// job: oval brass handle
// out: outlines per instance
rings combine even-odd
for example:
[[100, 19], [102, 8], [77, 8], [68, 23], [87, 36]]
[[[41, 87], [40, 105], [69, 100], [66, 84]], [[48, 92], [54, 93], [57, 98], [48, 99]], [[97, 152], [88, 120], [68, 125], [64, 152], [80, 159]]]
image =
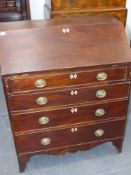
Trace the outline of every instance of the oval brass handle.
[[39, 79], [35, 81], [35, 86], [38, 88], [42, 88], [46, 86], [46, 81], [42, 79]]
[[78, 131], [78, 128], [71, 128], [71, 132], [73, 133]]
[[104, 72], [100, 72], [102, 73], [98, 73], [97, 76], [97, 80], [102, 81], [107, 80], [108, 77], [106, 73]]
[[44, 145], [49, 145], [51, 143], [51, 139], [49, 138], [44, 138], [41, 140], [41, 144]]
[[105, 115], [106, 111], [102, 108], [98, 109], [95, 111], [95, 116], [96, 116], [100, 117]]
[[104, 98], [108, 95], [107, 94], [106, 90], [98, 90], [96, 93], [96, 97], [102, 99], [100, 98]]
[[39, 99], [38, 97], [36, 101], [38, 105], [43, 105], [47, 104], [48, 100], [46, 97], [39, 97]]
[[98, 137], [102, 137], [104, 134], [104, 130], [103, 129], [99, 129], [95, 131], [95, 136]]
[[39, 118], [39, 122], [41, 125], [45, 125], [45, 124], [49, 123], [49, 118], [45, 116]]

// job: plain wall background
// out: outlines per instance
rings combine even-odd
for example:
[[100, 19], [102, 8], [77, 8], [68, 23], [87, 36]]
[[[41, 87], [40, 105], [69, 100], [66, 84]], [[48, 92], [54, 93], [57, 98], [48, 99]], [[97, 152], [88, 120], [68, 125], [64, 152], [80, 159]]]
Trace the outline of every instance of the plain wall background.
[[31, 15], [31, 19], [34, 20], [41, 19], [45, 19], [45, 17], [44, 4], [48, 4], [50, 7], [51, 5], [50, 6], [51, 2], [50, 0], [30, 0], [30, 5]]
[[[49, 5], [50, 7], [50, 0], [30, 0], [31, 17], [32, 20], [43, 19], [48, 16], [44, 10], [44, 5], [45, 3]], [[128, 16], [127, 24], [127, 28], [128, 34], [131, 40], [131, 0], [127, 0]]]

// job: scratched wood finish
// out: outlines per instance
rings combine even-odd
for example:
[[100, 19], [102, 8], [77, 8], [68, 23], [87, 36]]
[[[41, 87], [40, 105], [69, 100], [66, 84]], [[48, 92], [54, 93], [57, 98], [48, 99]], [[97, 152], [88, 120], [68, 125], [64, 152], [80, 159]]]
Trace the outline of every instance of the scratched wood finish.
[[[62, 147], [70, 145], [74, 145], [76, 144], [90, 142], [95, 140], [96, 141], [100, 141], [98, 140], [107, 138], [108, 139], [118, 137], [122, 137], [123, 135], [124, 130], [125, 126], [125, 120], [121, 120], [119, 121], [115, 121], [107, 123], [93, 124], [94, 125], [84, 126], [75, 126], [73, 127], [77, 127], [78, 131], [73, 133], [71, 130], [73, 128], [68, 128], [59, 130], [49, 131], [31, 134], [15, 136], [17, 149], [19, 153], [24, 153], [33, 152], [41, 150], [51, 149], [53, 148]], [[50, 138], [51, 140], [51, 144], [47, 145], [43, 145], [42, 146], [41, 141], [43, 138]], [[102, 129], [104, 131], [104, 135], [100, 137], [96, 137], [95, 134], [95, 133], [98, 129]], [[32, 144], [27, 144], [30, 143]]]
[[[83, 87], [75, 88], [73, 87], [69, 89], [62, 90], [56, 91], [40, 92], [27, 94], [10, 96], [8, 102], [10, 111], [16, 111], [33, 109], [37, 109], [49, 107], [61, 106], [66, 105], [73, 104], [86, 103], [105, 100], [120, 98], [128, 97], [129, 93], [129, 82], [123, 84], [119, 83], [117, 84], [93, 87]], [[37, 104], [37, 102], [36, 102], [39, 97], [46, 97], [48, 101], [46, 104], [42, 105]], [[96, 93], [96, 92], [100, 90], [105, 90], [107, 94], [104, 98], [97, 98]], [[74, 93], [77, 92], [77, 94]], [[73, 96], [72, 94], [73, 92]]]
[[[127, 115], [128, 104], [128, 100], [121, 100], [123, 101], [108, 102], [95, 105], [81, 106], [77, 106], [77, 105], [63, 109], [59, 109], [46, 111], [47, 110], [39, 112], [35, 111], [31, 113], [15, 114], [13, 115], [12, 113], [11, 118], [14, 131], [15, 132], [26, 132], [31, 130], [42, 129], [48, 129], [51, 127], [64, 126], [68, 126], [72, 124], [85, 123], [87, 123], [101, 121], [112, 119], [112, 120], [121, 117], [126, 117]], [[44, 116], [45, 116], [49, 118], [49, 122], [45, 124], [41, 124], [39, 123], [39, 119]], [[102, 116], [96, 116], [95, 113], [97, 109], [103, 109], [105, 110], [105, 114]], [[77, 111], [74, 110], [77, 109]]]
[[[36, 74], [21, 76], [22, 75], [11, 77], [13, 78], [9, 79], [10, 87], [10, 92], [14, 92], [29, 91], [43, 89], [43, 90], [55, 88], [60, 87], [67, 87], [67, 86], [83, 84], [97, 83], [101, 82], [101, 83], [105, 82], [116, 81], [125, 80], [126, 78], [126, 67], [120, 67], [118, 68], [100, 69], [92, 71], [93, 70], [86, 70], [86, 69], [82, 71], [77, 70], [66, 72], [66, 70], [64, 74], [64, 70], [62, 73], [57, 72], [56, 74], [43, 74]], [[40, 79], [46, 81], [46, 86], [42, 88], [38, 88], [35, 86], [35, 82]], [[105, 81], [101, 81], [97, 79], [97, 75], [100, 73], [104, 73], [103, 72], [107, 74], [107, 78]], [[53, 82], [52, 80], [53, 78]]]

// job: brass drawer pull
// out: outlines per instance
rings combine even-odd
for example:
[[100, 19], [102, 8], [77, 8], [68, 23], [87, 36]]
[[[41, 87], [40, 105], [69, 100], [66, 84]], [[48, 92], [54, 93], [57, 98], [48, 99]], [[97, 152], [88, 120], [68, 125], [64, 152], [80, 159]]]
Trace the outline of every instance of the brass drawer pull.
[[64, 34], [69, 33], [70, 33], [70, 29], [68, 28], [63, 28], [62, 31]]
[[51, 143], [51, 139], [49, 138], [44, 138], [41, 140], [41, 144], [45, 146], [45, 145], [49, 145]]
[[106, 111], [104, 109], [100, 108], [101, 109], [97, 109], [95, 112], [95, 116], [96, 116], [100, 117], [105, 115]]
[[96, 93], [96, 97], [100, 99], [103, 98], [104, 98], [108, 95], [107, 94], [106, 90], [98, 90]]
[[104, 72], [100, 72], [102, 73], [98, 73], [97, 76], [97, 80], [102, 81], [107, 80], [108, 77], [106, 73]]
[[38, 88], [42, 88], [46, 86], [46, 81], [42, 79], [37, 80], [35, 82], [35, 86]]
[[48, 100], [46, 97], [39, 97], [39, 99], [38, 97], [36, 101], [38, 105], [43, 105], [47, 104]]
[[71, 128], [71, 132], [74, 133], [78, 131], [78, 128]]
[[103, 129], [99, 129], [95, 131], [95, 136], [98, 137], [102, 137], [104, 134], [104, 130]]
[[40, 117], [39, 119], [39, 123], [42, 125], [44, 125], [48, 123], [49, 123], [49, 118], [45, 116], [44, 117]]

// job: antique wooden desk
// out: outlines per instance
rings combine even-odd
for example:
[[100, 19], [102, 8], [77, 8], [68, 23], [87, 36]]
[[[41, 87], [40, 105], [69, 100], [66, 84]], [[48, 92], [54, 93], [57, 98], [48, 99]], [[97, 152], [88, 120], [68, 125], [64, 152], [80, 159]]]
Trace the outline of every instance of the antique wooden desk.
[[27, 162], [31, 156], [42, 154], [48, 154], [59, 155], [67, 152], [71, 152], [88, 149], [105, 142], [112, 142], [120, 153], [122, 148], [128, 111], [128, 106], [130, 91], [130, 83], [129, 64], [131, 60], [129, 47], [122, 22], [115, 18], [110, 16], [86, 16], [84, 17], [78, 17], [62, 19], [55, 19], [47, 21], [24, 22], [20, 22], [11, 28], [7, 24], [1, 25], [0, 42], [0, 47], [1, 71], [4, 88], [10, 119], [17, 154], [19, 163], [20, 171], [24, 170]]

